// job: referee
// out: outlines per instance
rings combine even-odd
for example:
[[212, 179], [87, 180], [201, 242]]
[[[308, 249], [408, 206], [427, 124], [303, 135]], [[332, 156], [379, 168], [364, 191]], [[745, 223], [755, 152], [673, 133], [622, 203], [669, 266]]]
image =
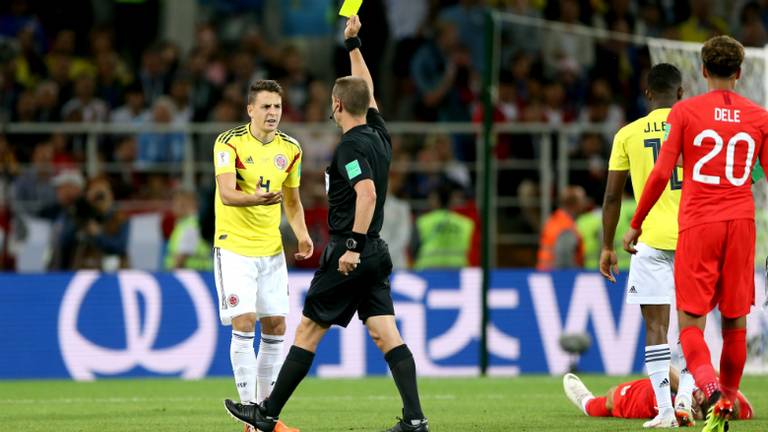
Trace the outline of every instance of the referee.
[[302, 319], [297, 329], [295, 341], [286, 358], [270, 396], [260, 405], [245, 405], [226, 399], [225, 406], [234, 417], [264, 432], [272, 432], [281, 410], [310, 369], [319, 343], [331, 325], [347, 326], [356, 312], [368, 329], [373, 341], [384, 354], [403, 402], [403, 417], [388, 432], [414, 431], [428, 432], [428, 423], [421, 409], [417, 387], [415, 363], [412, 354], [402, 339], [396, 326], [389, 282], [392, 264], [386, 243], [379, 238], [391, 159], [391, 139], [373, 96], [372, 79], [359, 49], [361, 42], [357, 35], [361, 26], [359, 18], [353, 15], [347, 22], [344, 33], [350, 57], [352, 75], [336, 79], [332, 94], [332, 117], [343, 133], [326, 174], [329, 205], [329, 224], [331, 241], [323, 253], [319, 268], [315, 274], [305, 301]]

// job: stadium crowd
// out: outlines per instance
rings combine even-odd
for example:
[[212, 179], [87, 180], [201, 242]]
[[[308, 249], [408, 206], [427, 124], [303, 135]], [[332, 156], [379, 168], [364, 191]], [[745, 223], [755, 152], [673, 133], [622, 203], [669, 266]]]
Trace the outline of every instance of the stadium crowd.
[[[332, 78], [348, 73], [339, 35], [336, 0], [198, 0], [193, 39], [185, 42], [166, 37], [159, 16], [168, 3], [157, 0], [104, 2], [77, 0], [55, 3], [30, 0], [7, 0], [0, 5], [0, 125], [10, 122], [61, 122], [180, 125], [196, 122], [246, 122], [245, 97], [250, 81], [261, 78], [277, 79], [284, 88], [283, 122], [327, 122]], [[493, 7], [520, 16], [584, 25], [625, 33], [700, 42], [716, 34], [732, 34], [747, 46], [764, 46], [768, 40], [768, 1], [660, 0], [366, 0], [361, 11], [363, 50], [380, 94], [383, 114], [392, 121], [463, 122], [480, 121], [483, 115], [480, 100], [485, 10]], [[5, 133], [0, 126], [0, 220], [3, 269], [13, 267], [14, 246], [29, 234], [21, 221], [27, 216], [52, 220], [55, 239], [49, 266], [56, 269], [103, 267], [100, 255], [118, 256], [115, 266], [130, 266], [126, 259], [127, 222], [132, 212], [164, 211], [163, 235], [170, 238], [176, 217], [170, 204], [172, 192], [180, 188], [179, 164], [184, 156], [185, 135], [177, 132], [100, 135], [98, 144], [101, 175], [84, 179], [85, 136], [60, 132], [39, 134]], [[498, 99], [492, 116], [496, 122], [543, 122], [555, 126], [570, 123], [608, 124], [612, 130], [645, 113], [644, 78], [651, 64], [647, 48], [613, 40], [544, 30], [534, 26], [502, 25]], [[387, 231], [403, 267], [419, 264], [419, 248], [429, 248], [419, 236], [431, 212], [448, 211], [470, 233], [462, 249], [464, 256], [451, 262], [426, 264], [458, 266], [478, 263], [478, 219], [474, 198], [476, 143], [474, 135], [428, 133], [393, 136], [394, 163], [388, 211], [403, 215]], [[339, 135], [331, 129], [301, 129], [293, 136], [304, 144], [303, 194], [310, 232], [322, 238], [326, 214], [321, 175]], [[573, 218], [602, 202], [611, 135], [591, 133], [575, 138], [566, 157], [586, 163], [573, 165], [570, 182], [586, 191]], [[503, 171], [499, 171], [498, 194], [518, 197], [519, 207], [499, 209], [499, 233], [540, 233], [536, 171]], [[499, 160], [534, 159], [538, 156], [537, 139], [527, 135], [501, 135], [495, 153]], [[198, 202], [203, 239], [212, 236], [212, 177], [200, 176]], [[209, 163], [215, 135], [194, 135], [195, 161]], [[535, 266], [536, 246], [528, 245], [510, 261], [499, 260], [501, 266]], [[317, 258], [303, 265], [315, 266]]]

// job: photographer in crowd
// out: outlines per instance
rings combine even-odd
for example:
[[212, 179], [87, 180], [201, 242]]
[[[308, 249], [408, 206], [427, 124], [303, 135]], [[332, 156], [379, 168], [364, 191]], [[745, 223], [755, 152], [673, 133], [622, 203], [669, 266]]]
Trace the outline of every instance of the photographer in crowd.
[[83, 198], [77, 202], [75, 211], [76, 243], [72, 265], [76, 269], [98, 269], [109, 271], [128, 267], [127, 252], [128, 226], [126, 217], [115, 209], [113, 193], [109, 181], [104, 177], [97, 177], [89, 180]]

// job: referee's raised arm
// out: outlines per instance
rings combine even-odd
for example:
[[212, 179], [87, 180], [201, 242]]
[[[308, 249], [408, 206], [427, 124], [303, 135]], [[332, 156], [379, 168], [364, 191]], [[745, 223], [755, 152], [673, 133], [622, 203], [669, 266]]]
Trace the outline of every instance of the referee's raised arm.
[[374, 95], [374, 90], [372, 78], [359, 47], [361, 46], [361, 41], [358, 36], [361, 25], [360, 19], [357, 15], [353, 15], [347, 21], [344, 32], [345, 40], [345, 45], [349, 52], [351, 65], [351, 75], [363, 79], [368, 86], [370, 93], [370, 102], [369, 107], [379, 110]]

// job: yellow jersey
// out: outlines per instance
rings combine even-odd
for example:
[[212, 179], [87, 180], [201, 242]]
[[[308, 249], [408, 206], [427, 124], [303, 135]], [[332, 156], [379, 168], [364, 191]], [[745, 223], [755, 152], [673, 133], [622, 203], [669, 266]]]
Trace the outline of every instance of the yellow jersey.
[[[249, 123], [232, 129], [221, 134], [217, 137], [214, 147], [215, 176], [225, 173], [234, 173], [236, 177], [236, 189], [247, 194], [254, 194], [259, 184], [264, 192], [280, 191], [284, 187], [297, 188], [300, 184], [300, 177], [302, 153], [299, 142], [278, 130], [270, 143], [262, 143], [251, 134]], [[274, 256], [282, 251], [282, 241], [279, 227], [281, 220], [281, 205], [238, 207], [224, 205], [221, 200], [217, 181], [215, 197], [215, 229], [214, 246], [248, 257]]]
[[[629, 171], [634, 195], [636, 200], [641, 197], [644, 187], [658, 157], [667, 129], [666, 120], [671, 108], [655, 109], [647, 115], [623, 127], [615, 135], [609, 163], [609, 171]], [[678, 214], [682, 185], [682, 170], [678, 167], [673, 174], [668, 185], [642, 225], [642, 234], [639, 241], [651, 247], [662, 250], [675, 250], [678, 236]]]

